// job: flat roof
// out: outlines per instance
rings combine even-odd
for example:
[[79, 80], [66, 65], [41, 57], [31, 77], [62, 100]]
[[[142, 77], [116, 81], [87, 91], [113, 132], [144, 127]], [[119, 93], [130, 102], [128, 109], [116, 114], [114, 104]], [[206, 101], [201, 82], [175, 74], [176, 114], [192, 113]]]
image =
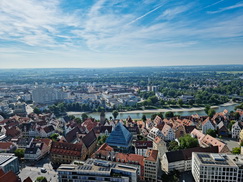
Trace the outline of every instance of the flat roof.
[[227, 154], [223, 154], [207, 153], [195, 153], [198, 159], [200, 160], [201, 164], [211, 166], [209, 165], [213, 166], [217, 165], [218, 166], [226, 166], [237, 167], [237, 166], [231, 159]]
[[16, 158], [18, 157], [7, 155], [0, 155], [0, 165], [1, 165]]
[[68, 170], [72, 171], [76, 171], [80, 172], [84, 174], [86, 173], [95, 174], [99, 173], [105, 175], [110, 175], [112, 169], [123, 170], [124, 172], [124, 170], [128, 172], [137, 172], [135, 171], [139, 168], [137, 166], [122, 164], [114, 162], [97, 159], [87, 159], [85, 162], [81, 161], [74, 161], [74, 163], [70, 164], [62, 164], [58, 169], [58, 171], [64, 171]]

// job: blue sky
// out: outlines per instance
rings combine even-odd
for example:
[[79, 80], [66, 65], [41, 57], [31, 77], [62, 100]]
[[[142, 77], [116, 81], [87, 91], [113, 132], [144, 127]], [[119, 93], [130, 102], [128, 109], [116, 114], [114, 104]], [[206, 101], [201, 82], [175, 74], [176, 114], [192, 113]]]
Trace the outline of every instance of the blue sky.
[[113, 67], [146, 66], [187, 65], [218, 64], [243, 64], [243, 1], [235, 0], [154, 0], [43, 0], [0, 0], [0, 68], [12, 68], [79, 67]]

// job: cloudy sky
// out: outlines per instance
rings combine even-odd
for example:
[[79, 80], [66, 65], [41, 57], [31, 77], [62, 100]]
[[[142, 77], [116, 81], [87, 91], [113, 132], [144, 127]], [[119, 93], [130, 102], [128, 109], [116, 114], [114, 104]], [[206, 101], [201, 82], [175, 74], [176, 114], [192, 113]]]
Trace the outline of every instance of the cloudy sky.
[[237, 0], [127, 0], [0, 0], [0, 68], [12, 68], [79, 67], [113, 67], [146, 66], [187, 65], [218, 64], [243, 64], [243, 1]]

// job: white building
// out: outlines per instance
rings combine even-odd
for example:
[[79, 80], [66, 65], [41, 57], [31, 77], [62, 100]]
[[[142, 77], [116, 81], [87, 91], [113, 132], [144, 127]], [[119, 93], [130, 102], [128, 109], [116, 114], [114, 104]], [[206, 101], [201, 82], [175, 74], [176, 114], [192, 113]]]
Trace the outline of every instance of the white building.
[[103, 181], [108, 181], [129, 182], [137, 182], [137, 178], [138, 168], [139, 167], [127, 164], [121, 164], [113, 162], [101, 160], [93, 159], [89, 159], [85, 162], [81, 161], [74, 161], [74, 164], [63, 164], [57, 169], [59, 182], [65, 182], [70, 180], [75, 181], [84, 181], [88, 182]]
[[57, 101], [64, 100], [64, 96], [65, 96], [64, 92], [51, 88], [45, 87], [41, 87], [34, 89], [32, 92], [32, 100], [36, 103], [43, 103], [41, 104], [53, 103]]
[[165, 141], [171, 141], [175, 139], [175, 132], [173, 130], [170, 125], [166, 124], [165, 124], [162, 130], [163, 137]]
[[158, 128], [154, 127], [150, 130], [150, 131], [148, 135], [147, 136], [148, 140], [151, 140], [152, 141], [157, 137], [163, 138], [164, 137], [162, 133]]
[[196, 153], [192, 153], [192, 174], [194, 178], [195, 182], [242, 182], [243, 178], [242, 176], [243, 172], [242, 165], [243, 167], [243, 157], [242, 155], [238, 155], [216, 154]]
[[135, 154], [141, 155], [144, 156], [146, 155], [148, 149], [152, 149], [153, 147], [153, 142], [151, 141], [135, 141]]
[[215, 130], [214, 124], [212, 122], [208, 117], [207, 119], [203, 121], [202, 126], [202, 130], [203, 134], [206, 134], [207, 130], [210, 129]]
[[162, 159], [162, 170], [167, 173], [169, 173], [176, 170], [180, 172], [188, 171], [191, 170], [192, 153], [195, 152], [201, 152], [214, 153], [218, 153], [218, 147], [210, 147], [206, 148], [198, 147], [194, 147], [196, 148], [192, 148], [175, 151], [166, 152], [163, 156]]
[[240, 135], [240, 133], [243, 127], [243, 123], [241, 122], [237, 122], [233, 124], [232, 127], [231, 131], [232, 137], [233, 138], [237, 138], [238, 139]]

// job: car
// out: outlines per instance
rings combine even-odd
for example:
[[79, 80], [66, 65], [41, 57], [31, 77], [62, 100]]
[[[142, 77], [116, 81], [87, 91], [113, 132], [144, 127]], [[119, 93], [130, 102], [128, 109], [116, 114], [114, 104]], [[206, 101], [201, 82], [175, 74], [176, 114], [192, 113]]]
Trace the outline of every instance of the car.
[[46, 172], [48, 171], [44, 168], [41, 168], [41, 172], [45, 173]]

